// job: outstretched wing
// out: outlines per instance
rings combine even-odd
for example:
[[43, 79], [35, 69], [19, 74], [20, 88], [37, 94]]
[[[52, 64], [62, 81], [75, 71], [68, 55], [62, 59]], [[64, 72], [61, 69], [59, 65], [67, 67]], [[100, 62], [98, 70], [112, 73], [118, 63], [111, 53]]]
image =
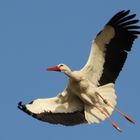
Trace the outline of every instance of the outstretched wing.
[[109, 21], [101, 32], [99, 32], [95, 39], [95, 40], [92, 44], [91, 51], [88, 60], [86, 64], [81, 70], [88, 78], [93, 84], [98, 85], [103, 85], [109, 83], [115, 83], [115, 81], [119, 74], [122, 69], [122, 68], [127, 57], [128, 52], [130, 51], [134, 40], [135, 40], [140, 33], [140, 32], [136, 30], [136, 29], [140, 28], [140, 26], [135, 25], [137, 24], [139, 20], [133, 18], [137, 15], [135, 14], [129, 15], [130, 11], [129, 10], [127, 11], [122, 11], [113, 16], [111, 20]]
[[75, 125], [83, 123], [86, 123], [84, 112], [83, 104], [80, 100], [79, 98], [72, 94], [70, 92], [67, 88], [66, 90], [57, 96], [52, 98], [44, 99], [39, 99], [35, 100], [28, 104], [22, 105], [21, 101], [18, 105], [18, 108], [25, 112], [26, 113], [39, 120], [47, 122], [54, 124], [71, 125]]

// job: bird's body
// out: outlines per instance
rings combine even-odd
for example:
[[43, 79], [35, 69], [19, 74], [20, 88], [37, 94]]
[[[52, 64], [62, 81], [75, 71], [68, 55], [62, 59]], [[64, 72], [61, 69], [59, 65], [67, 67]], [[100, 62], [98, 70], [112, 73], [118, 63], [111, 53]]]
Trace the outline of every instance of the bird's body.
[[98, 123], [102, 121], [107, 118], [108, 118], [114, 127], [120, 131], [120, 129], [117, 124], [116, 124], [111, 120], [110, 116], [114, 110], [118, 111], [120, 113], [128, 120], [133, 123], [135, 122], [127, 115], [116, 108], [116, 96], [114, 87], [115, 81], [119, 74], [122, 68], [127, 57], [128, 53], [131, 49], [133, 41], [137, 38], [137, 36], [140, 32], [135, 30], [140, 27], [135, 25], [139, 20], [132, 19], [137, 15], [129, 15], [129, 11], [122, 11], [113, 16], [112, 18], [106, 25], [103, 30], [99, 32], [92, 44], [90, 54], [87, 62], [81, 70], [77, 71], [72, 71], [68, 66], [64, 64], [60, 64], [57, 66], [47, 69], [50, 71], [59, 71], [64, 73], [68, 78], [68, 83], [66, 87], [63, 92], [58, 94], [56, 97], [45, 99], [39, 99], [35, 100], [28, 104], [22, 105], [22, 102], [19, 103], [18, 108], [22, 110], [28, 114], [40, 120], [49, 122], [55, 124], [71, 125], [75, 125], [83, 123]]
[[[95, 97], [95, 94], [97, 87], [88, 80], [88, 79], [77, 72], [75, 75], [80, 75], [79, 78], [79, 79], [80, 80], [76, 81], [72, 79], [69, 79], [68, 82], [68, 87], [71, 91], [72, 95], [73, 93], [74, 95], [79, 97], [82, 101], [83, 102], [86, 104], [94, 104], [95, 99], [94, 95]], [[90, 100], [88, 100], [82, 97], [84, 96], [84, 95], [90, 98], [88, 99]]]

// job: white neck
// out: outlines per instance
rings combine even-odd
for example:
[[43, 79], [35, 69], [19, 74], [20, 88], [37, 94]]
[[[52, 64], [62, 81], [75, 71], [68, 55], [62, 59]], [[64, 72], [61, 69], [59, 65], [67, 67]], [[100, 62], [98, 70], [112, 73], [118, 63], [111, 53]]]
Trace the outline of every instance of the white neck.
[[80, 81], [81, 79], [78, 75], [78, 73], [76, 73], [70, 70], [66, 71], [63, 73], [68, 76], [71, 80]]

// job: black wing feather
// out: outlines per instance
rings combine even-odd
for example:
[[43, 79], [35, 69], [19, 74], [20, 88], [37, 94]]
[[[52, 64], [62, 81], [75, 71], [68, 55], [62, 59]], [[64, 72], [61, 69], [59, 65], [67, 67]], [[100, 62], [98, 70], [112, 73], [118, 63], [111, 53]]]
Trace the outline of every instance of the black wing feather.
[[99, 81], [99, 84], [102, 85], [109, 83], [115, 83], [115, 81], [119, 74], [122, 69], [123, 66], [127, 57], [128, 52], [131, 50], [133, 42], [138, 36], [136, 36], [140, 34], [140, 31], [135, 30], [140, 28], [140, 26], [134, 25], [140, 21], [136, 19], [133, 18], [137, 15], [135, 14], [129, 15], [130, 10], [126, 11], [122, 10], [124, 11], [121, 11], [114, 16], [113, 15], [112, 19], [106, 24], [112, 26], [115, 30], [115, 35], [113, 39], [111, 40], [109, 44], [107, 44], [107, 49], [105, 53], [105, 60], [103, 73]]
[[136, 15], [137, 14], [132, 14], [134, 15], [130, 15], [124, 18], [123, 18], [116, 23], [119, 23], [117, 24], [122, 23], [126, 21], [132, 20]]

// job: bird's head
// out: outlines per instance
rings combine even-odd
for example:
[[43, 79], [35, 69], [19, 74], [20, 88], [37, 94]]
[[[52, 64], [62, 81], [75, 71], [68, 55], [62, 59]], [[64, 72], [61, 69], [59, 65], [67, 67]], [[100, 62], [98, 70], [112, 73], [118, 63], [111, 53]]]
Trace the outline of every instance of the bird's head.
[[52, 67], [46, 69], [49, 71], [53, 71], [64, 72], [64, 73], [72, 70], [66, 65], [64, 64], [59, 64], [59, 65]]

